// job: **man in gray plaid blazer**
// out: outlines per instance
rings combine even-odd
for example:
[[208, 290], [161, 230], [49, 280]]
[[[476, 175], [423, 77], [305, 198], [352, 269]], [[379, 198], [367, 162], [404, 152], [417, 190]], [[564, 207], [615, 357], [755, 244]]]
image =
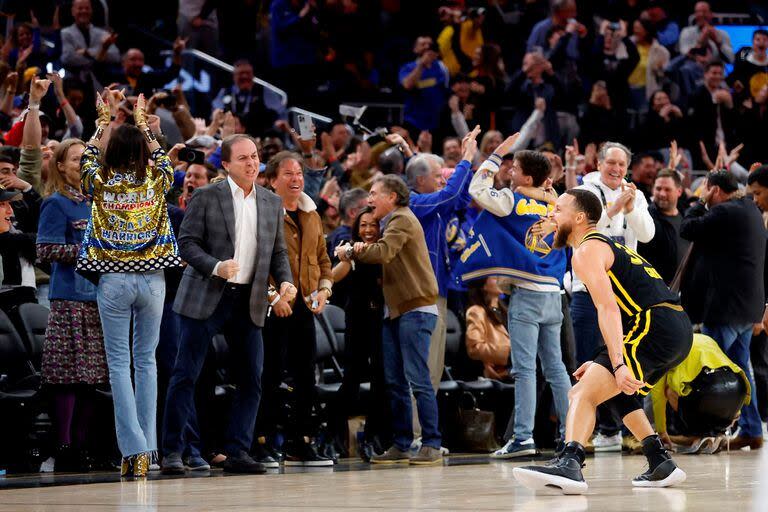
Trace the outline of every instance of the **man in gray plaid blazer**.
[[224, 140], [221, 154], [222, 164], [230, 176], [225, 180], [196, 190], [187, 207], [178, 238], [179, 253], [187, 264], [173, 307], [180, 316], [181, 333], [178, 353], [167, 394], [163, 438], [163, 472], [167, 474], [184, 473], [185, 467], [181, 459], [185, 446], [184, 427], [194, 412], [194, 389], [213, 335], [224, 333], [232, 353], [237, 389], [234, 398], [225, 447], [227, 458], [225, 470], [243, 473], [260, 473], [266, 470], [249, 456], [255, 422], [261, 395], [261, 377], [263, 362], [263, 345], [261, 332], [269, 306], [267, 292], [270, 274], [280, 286], [280, 295], [291, 300], [296, 294], [283, 235], [283, 209], [280, 197], [255, 184], [259, 168], [258, 148], [252, 138], [246, 135], [234, 135]]

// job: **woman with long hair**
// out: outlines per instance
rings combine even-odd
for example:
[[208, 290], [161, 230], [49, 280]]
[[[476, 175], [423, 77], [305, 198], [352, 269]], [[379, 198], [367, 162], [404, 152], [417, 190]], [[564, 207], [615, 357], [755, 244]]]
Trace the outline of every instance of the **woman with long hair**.
[[664, 75], [664, 70], [670, 59], [669, 51], [656, 40], [656, 28], [648, 19], [640, 18], [633, 22], [633, 34], [630, 38], [637, 48], [640, 58], [639, 62], [628, 78], [632, 107], [638, 110], [646, 110], [648, 106], [648, 101], [653, 93], [660, 88], [660, 82]]
[[91, 210], [90, 200], [83, 195], [80, 189], [80, 162], [86, 144], [78, 139], [66, 139], [60, 143], [49, 162], [46, 198], [42, 203], [37, 241], [38, 260], [51, 264], [49, 296], [50, 309], [43, 347], [41, 379], [51, 394], [53, 418], [57, 439], [55, 471], [88, 471], [87, 432], [92, 419], [94, 387], [107, 382], [107, 367], [102, 330], [96, 299], [96, 287], [85, 278], [75, 272], [75, 264]]
[[494, 43], [486, 43], [476, 49], [472, 61], [473, 69], [469, 75], [471, 79], [470, 87], [471, 93], [469, 103], [474, 104], [475, 108], [473, 119], [473, 123], [492, 129], [498, 126], [495, 116], [501, 105], [502, 94], [506, 85], [506, 75], [500, 46]]
[[501, 292], [498, 285], [496, 277], [489, 277], [485, 279], [472, 282], [469, 287], [469, 307], [466, 313], [466, 322], [467, 326], [465, 342], [468, 356], [472, 359], [481, 361], [484, 366], [484, 377], [501, 380], [509, 375], [511, 345], [507, 327], [507, 308], [499, 299]]
[[[360, 384], [369, 376], [371, 381], [370, 400], [366, 408], [367, 412], [364, 439], [359, 447], [360, 456], [366, 461], [383, 447], [389, 445], [389, 421], [387, 415], [389, 408], [384, 383], [384, 371], [382, 357], [381, 339], [384, 302], [381, 282], [382, 274], [381, 265], [341, 261], [333, 269], [334, 282], [347, 281], [349, 293], [344, 307], [346, 315], [345, 348], [345, 372], [341, 388], [343, 408], [347, 411], [344, 419], [352, 415], [351, 410], [358, 401]], [[366, 206], [360, 210], [352, 226], [352, 241], [370, 243], [378, 241], [381, 235], [378, 222], [373, 218], [371, 206]]]
[[[144, 95], [139, 95], [134, 110], [135, 126], [125, 123], [114, 129], [111, 124], [124, 97], [122, 92], [106, 90], [107, 104], [101, 96], [97, 97], [98, 125], [82, 156], [81, 179], [83, 191], [93, 197], [91, 215], [77, 262], [78, 271], [98, 281], [97, 295], [113, 397], [118, 445], [123, 456], [121, 476], [146, 477], [151, 458], [157, 451], [156, 417], [157, 383], [155, 352], [158, 342], [165, 292], [164, 269], [181, 265], [176, 240], [169, 221], [165, 196], [173, 184], [173, 166], [148, 126]], [[133, 357], [135, 392], [131, 377], [131, 353]]]

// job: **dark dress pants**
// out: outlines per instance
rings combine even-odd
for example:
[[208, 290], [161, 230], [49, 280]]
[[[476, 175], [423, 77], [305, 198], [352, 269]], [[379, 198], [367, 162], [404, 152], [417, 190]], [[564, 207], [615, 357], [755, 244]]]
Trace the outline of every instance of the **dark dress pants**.
[[250, 285], [228, 285], [215, 311], [208, 319], [198, 320], [181, 315], [181, 336], [178, 354], [169, 386], [165, 411], [163, 453], [182, 452], [184, 448], [183, 431], [194, 411], [194, 388], [203, 366], [210, 342], [214, 335], [222, 333], [227, 340], [231, 356], [233, 381], [236, 386], [226, 437], [225, 451], [227, 455], [236, 455], [241, 451], [250, 452], [256, 418], [262, 391], [261, 382], [263, 363], [263, 342], [260, 328], [253, 324], [250, 315]]

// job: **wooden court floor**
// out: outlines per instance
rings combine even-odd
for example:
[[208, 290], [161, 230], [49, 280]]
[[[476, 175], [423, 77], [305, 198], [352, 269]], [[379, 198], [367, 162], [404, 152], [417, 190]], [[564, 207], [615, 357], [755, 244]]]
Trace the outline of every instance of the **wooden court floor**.
[[284, 474], [270, 474], [258, 476], [222, 476], [222, 472], [212, 472], [208, 477], [154, 478], [140, 482], [131, 481], [49, 486], [42, 480], [41, 487], [0, 490], [0, 512], [52, 511], [62, 512], [118, 511], [123, 512], [146, 511], [303, 511], [334, 512], [390, 510], [521, 511], [570, 512], [591, 510], [672, 512], [693, 511], [751, 512], [755, 510], [768, 510], [768, 502], [752, 510], [753, 492], [768, 487], [768, 477], [759, 482], [761, 453], [744, 451], [701, 456], [678, 456], [677, 460], [689, 476], [681, 487], [666, 489], [632, 489], [630, 479], [644, 469], [644, 457], [603, 454], [588, 459], [584, 474], [590, 485], [589, 494], [582, 496], [563, 496], [555, 493], [535, 494], [521, 487], [513, 479], [512, 468], [523, 463], [490, 462], [482, 458], [452, 458], [442, 467], [371, 468], [361, 464], [343, 464], [335, 471], [331, 469], [290, 470]]

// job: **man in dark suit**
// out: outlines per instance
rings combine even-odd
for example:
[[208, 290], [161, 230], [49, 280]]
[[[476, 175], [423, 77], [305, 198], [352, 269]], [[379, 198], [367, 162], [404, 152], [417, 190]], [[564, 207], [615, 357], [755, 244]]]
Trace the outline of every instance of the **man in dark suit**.
[[753, 325], [762, 321], [765, 299], [763, 278], [766, 247], [766, 232], [759, 209], [751, 199], [738, 195], [738, 182], [732, 173], [724, 170], [710, 172], [700, 202], [690, 208], [682, 222], [680, 236], [694, 243], [688, 270], [684, 275], [681, 290], [682, 304], [693, 323], [702, 323], [702, 333], [715, 339], [728, 357], [742, 368], [747, 376], [752, 390], [750, 403], [743, 407], [739, 421], [740, 433], [730, 441], [731, 450], [749, 446], [753, 449], [760, 448], [763, 444], [761, 420], [758, 413], [754, 382], [750, 365], [750, 347]]
[[181, 317], [181, 339], [166, 402], [163, 442], [163, 472], [173, 474], [185, 471], [180, 455], [184, 447], [183, 430], [193, 411], [193, 392], [212, 337], [220, 332], [226, 335], [232, 353], [237, 389], [233, 402], [225, 449], [227, 457], [224, 470], [243, 473], [260, 473], [265, 471], [264, 466], [253, 460], [249, 454], [261, 393], [261, 377], [263, 362], [263, 345], [261, 331], [268, 311], [267, 292], [269, 275], [280, 284], [280, 295], [290, 301], [296, 294], [283, 235], [283, 209], [280, 197], [254, 184], [260, 164], [255, 142], [248, 135], [234, 135], [224, 140], [221, 153], [222, 163], [229, 175], [226, 180], [197, 190], [188, 205], [178, 238], [180, 255], [188, 263], [177, 293], [174, 309]]

